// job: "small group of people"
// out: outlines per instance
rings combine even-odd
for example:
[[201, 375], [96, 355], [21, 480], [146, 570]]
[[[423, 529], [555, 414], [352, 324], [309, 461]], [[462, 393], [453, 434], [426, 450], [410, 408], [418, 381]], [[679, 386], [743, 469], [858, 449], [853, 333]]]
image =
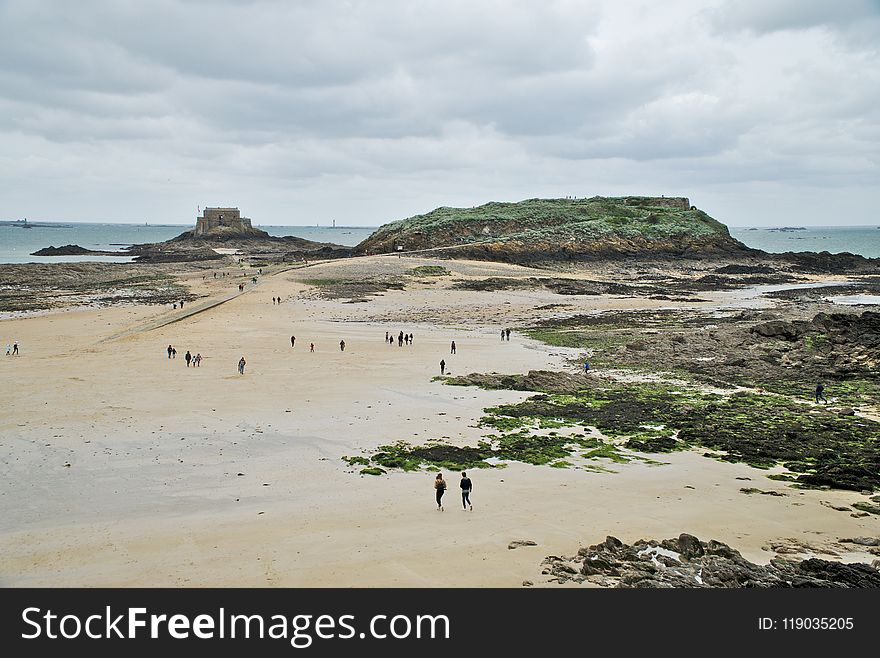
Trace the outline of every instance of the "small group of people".
[[192, 364], [193, 367], [200, 367], [200, 363], [202, 358], [199, 352], [194, 357], [189, 350], [185, 353], [185, 357], [187, 368]]
[[[470, 498], [473, 486], [471, 481], [466, 472], [462, 471], [459, 485], [461, 490], [461, 496], [463, 509], [472, 511], [473, 507]], [[434, 480], [435, 497], [438, 511], [444, 511], [442, 500], [444, 494], [447, 488], [447, 484], [442, 475], [439, 471]]]
[[243, 292], [245, 286], [244, 283], [240, 283], [239, 282], [238, 287], [239, 292]]
[[173, 308], [175, 311], [178, 307], [182, 310], [184, 306], [184, 302], [182, 299], [181, 301], [173, 303]]
[[509, 343], [511, 330], [508, 328], [504, 328], [506, 329], [501, 329], [501, 339], [502, 341], [507, 340]]
[[6, 356], [20, 356], [19, 350], [19, 346], [18, 341], [13, 341], [13, 344], [7, 343], [6, 348]]
[[[404, 344], [409, 345], [413, 344], [413, 333], [408, 333], [406, 334], [402, 331], [400, 331], [397, 337], [398, 346], [402, 347]], [[393, 345], [395, 341], [394, 335], [386, 331], [385, 337], [385, 341], [389, 344]]]
[[282, 299], [279, 297], [274, 297], [273, 295], [272, 299], [273, 305], [279, 305], [282, 303]]
[[169, 359], [176, 358], [176, 356], [177, 350], [170, 343], [167, 348], [167, 352], [168, 356]]

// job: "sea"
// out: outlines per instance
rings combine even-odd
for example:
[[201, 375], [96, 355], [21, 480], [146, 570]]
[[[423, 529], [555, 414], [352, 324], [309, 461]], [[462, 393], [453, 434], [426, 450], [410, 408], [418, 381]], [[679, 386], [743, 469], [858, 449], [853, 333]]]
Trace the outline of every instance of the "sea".
[[[0, 222], [0, 263], [57, 262], [76, 262], [89, 261], [112, 262], [128, 262], [133, 259], [128, 256], [32, 256], [31, 253], [45, 247], [74, 244], [91, 250], [120, 251], [129, 245], [166, 241], [190, 229], [193, 225], [56, 222], [26, 222], [28, 228], [24, 228], [24, 222]], [[375, 231], [376, 227], [264, 226], [257, 226], [273, 236], [295, 236], [318, 242], [329, 242], [346, 246], [355, 246]]]
[[[89, 249], [115, 251], [134, 244], [158, 242], [170, 239], [191, 228], [191, 225], [57, 222], [27, 222], [28, 228], [23, 228], [24, 222], [0, 222], [0, 263], [105, 261], [103, 262], [127, 262], [132, 259], [127, 256], [82, 256], [38, 257], [29, 254], [44, 247], [75, 244]], [[848, 252], [868, 257], [880, 257], [880, 226], [836, 226], [832, 227], [789, 227], [769, 228], [729, 227], [730, 234], [748, 246], [774, 253], [793, 251], [827, 251], [833, 253]], [[374, 232], [377, 227], [258, 226], [273, 236], [295, 236], [318, 242], [330, 242], [346, 246], [354, 246]]]

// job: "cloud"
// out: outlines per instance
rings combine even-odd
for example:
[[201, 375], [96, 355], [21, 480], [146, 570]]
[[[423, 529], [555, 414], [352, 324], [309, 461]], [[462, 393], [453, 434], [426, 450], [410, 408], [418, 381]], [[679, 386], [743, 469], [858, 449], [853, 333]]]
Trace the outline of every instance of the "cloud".
[[0, 137], [5, 147], [0, 154], [0, 214], [10, 217], [186, 221], [195, 204], [232, 203], [261, 223], [321, 221], [322, 216], [344, 223], [377, 224], [435, 207], [534, 197], [626, 193], [686, 194], [711, 213], [716, 201], [730, 222], [745, 223], [754, 215], [729, 202], [736, 197], [744, 208], [765, 207], [768, 188], [791, 202], [806, 223], [830, 223], [823, 205], [799, 201], [846, 187], [852, 221], [870, 221], [880, 153], [880, 63], [877, 2], [844, 0], [835, 3], [699, 1], [483, 2], [249, 1], [176, 0], [56, 3], [45, 0], [9, 0], [0, 4]]

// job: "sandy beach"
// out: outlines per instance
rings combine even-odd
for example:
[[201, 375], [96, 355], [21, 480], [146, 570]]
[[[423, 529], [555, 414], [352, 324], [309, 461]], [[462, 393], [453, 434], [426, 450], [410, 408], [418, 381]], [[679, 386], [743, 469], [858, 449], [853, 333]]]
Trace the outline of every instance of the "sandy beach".
[[[434, 379], [444, 358], [449, 374], [573, 370], [578, 350], [544, 344], [514, 331], [509, 342], [499, 340], [499, 329], [541, 318], [541, 306], [564, 305], [572, 313], [641, 309], [740, 308], [755, 303], [749, 291], [700, 294], [700, 302], [610, 296], [563, 296], [547, 290], [472, 291], [452, 289], [446, 280], [420, 280], [361, 302], [323, 297], [309, 279], [394, 275], [419, 265], [443, 265], [459, 280], [535, 276], [534, 270], [510, 265], [379, 256], [267, 271], [238, 295], [240, 275], [218, 279], [193, 271], [184, 281], [198, 298], [181, 309], [140, 305], [66, 310], [0, 320], [3, 342], [19, 341], [21, 356], [0, 358], [5, 394], [0, 423], [0, 453], [4, 474], [0, 490], [0, 583], [4, 586], [520, 586], [526, 580], [546, 585], [540, 561], [614, 535], [626, 541], [677, 536], [683, 532], [728, 543], [762, 565], [779, 554], [870, 562], [875, 557], [856, 545], [842, 550], [839, 538], [880, 535], [880, 516], [855, 517], [834, 509], [861, 499], [857, 491], [794, 489], [747, 465], [708, 459], [698, 449], [655, 456], [656, 462], [607, 463], [608, 473], [510, 463], [504, 468], [472, 471], [474, 511], [461, 510], [456, 473], [445, 473], [450, 486], [443, 513], [434, 510], [433, 471], [366, 476], [342, 460], [402, 439], [415, 444], [435, 438], [473, 446], [485, 432], [476, 426], [486, 407], [527, 399], [529, 393], [448, 386]], [[384, 343], [385, 332], [414, 334], [412, 346]], [[185, 351], [202, 354], [201, 367], [186, 367]], [[745, 485], [786, 495], [742, 495]], [[537, 545], [508, 549], [514, 540], [533, 540]], [[248, 361], [243, 377], [235, 368], [242, 355]], [[166, 357], [169, 343], [177, 348], [176, 359]]]

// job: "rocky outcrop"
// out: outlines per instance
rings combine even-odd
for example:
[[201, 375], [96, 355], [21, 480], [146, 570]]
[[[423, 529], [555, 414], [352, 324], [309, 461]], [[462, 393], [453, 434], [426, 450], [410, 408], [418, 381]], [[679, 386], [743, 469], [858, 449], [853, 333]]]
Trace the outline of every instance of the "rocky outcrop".
[[767, 565], [758, 565], [747, 560], [736, 550], [722, 542], [712, 540], [704, 542], [691, 535], [683, 533], [677, 538], [662, 540], [640, 540], [629, 546], [611, 535], [601, 543], [581, 549], [574, 557], [548, 556], [543, 563], [543, 573], [559, 583], [572, 582], [587, 582], [608, 587], [631, 588], [786, 588], [800, 587], [839, 588], [880, 588], [880, 571], [868, 564], [860, 563], [849, 564], [813, 558], [800, 561], [775, 558]]
[[627, 256], [698, 257], [716, 254], [749, 254], [754, 252], [730, 236], [726, 227], [681, 198], [625, 197], [610, 198], [595, 197], [588, 199], [533, 199], [515, 203], [490, 203], [474, 208], [439, 208], [429, 213], [384, 225], [354, 249], [357, 254], [391, 253], [397, 251], [417, 252], [431, 250], [432, 255], [520, 263], [579, 261], [622, 258]]
[[58, 247], [50, 246], [31, 253], [30, 255], [39, 256], [57, 256], [80, 255], [128, 255], [123, 252], [92, 250], [74, 244], [70, 244]]

